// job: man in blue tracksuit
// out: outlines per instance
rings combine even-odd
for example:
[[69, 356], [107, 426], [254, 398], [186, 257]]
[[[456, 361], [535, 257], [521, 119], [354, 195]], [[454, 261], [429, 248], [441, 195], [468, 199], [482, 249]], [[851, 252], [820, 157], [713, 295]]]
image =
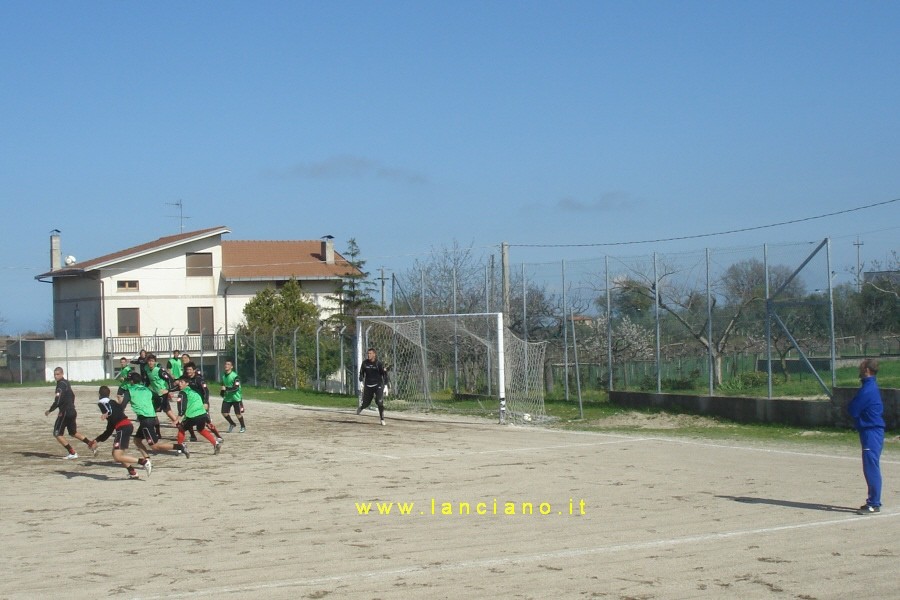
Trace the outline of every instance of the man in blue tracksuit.
[[861, 514], [872, 514], [880, 512], [881, 502], [882, 477], [880, 470], [880, 457], [884, 443], [885, 423], [883, 416], [883, 404], [881, 394], [876, 381], [879, 362], [875, 359], [866, 359], [861, 362], [859, 370], [861, 387], [848, 406], [848, 412], [854, 420], [861, 441], [863, 470], [868, 489], [866, 503], [856, 513]]

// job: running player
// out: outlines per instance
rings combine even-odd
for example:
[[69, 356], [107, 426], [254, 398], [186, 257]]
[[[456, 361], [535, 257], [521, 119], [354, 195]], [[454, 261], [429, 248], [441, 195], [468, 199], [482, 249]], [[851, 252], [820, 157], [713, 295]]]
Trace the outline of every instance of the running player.
[[120, 359], [120, 370], [116, 378], [117, 381], [126, 382], [129, 374], [132, 370], [128, 360], [125, 356]]
[[127, 469], [129, 479], [140, 479], [133, 465], [138, 464], [144, 468], [149, 478], [152, 468], [151, 461], [147, 458], [135, 458], [126, 454], [133, 431], [133, 425], [130, 419], [125, 415], [125, 403], [120, 400], [110, 401], [110, 390], [106, 385], [99, 387], [99, 396], [98, 405], [101, 410], [101, 417], [107, 421], [106, 430], [94, 440], [91, 447], [96, 457], [99, 442], [104, 441], [114, 434], [112, 457]]
[[207, 428], [209, 421], [208, 411], [204, 407], [202, 397], [191, 387], [188, 378], [184, 376], [176, 381], [181, 397], [179, 404], [179, 414], [183, 417], [178, 434], [178, 442], [183, 445], [185, 436], [185, 429], [189, 427], [196, 428], [197, 432], [209, 441], [214, 446], [214, 454], [219, 454], [223, 442], [216, 438]]
[[[170, 404], [169, 395], [170, 384], [175, 385], [169, 374], [158, 365], [156, 355], [151, 353], [147, 355], [146, 373], [149, 383], [148, 387], [153, 394], [153, 403], [155, 411], [165, 413], [173, 424], [177, 425], [178, 419]], [[158, 429], [157, 429], [158, 437], [162, 437]]]
[[362, 401], [357, 410], [357, 414], [361, 414], [362, 410], [368, 408], [374, 398], [378, 409], [381, 426], [385, 426], [383, 397], [385, 388], [389, 383], [389, 377], [388, 372], [382, 362], [377, 359], [377, 354], [374, 348], [367, 348], [367, 358], [360, 367], [359, 380], [364, 386], [363, 390]]
[[138, 421], [138, 427], [135, 437], [136, 445], [143, 458], [149, 458], [149, 452], [143, 441], [146, 441], [154, 452], [169, 451], [175, 451], [189, 457], [188, 448], [180, 442], [174, 444], [167, 442], [161, 442], [157, 434], [156, 426], [157, 420], [153, 404], [151, 390], [142, 384], [140, 374], [135, 372], [130, 374], [130, 383], [123, 385], [117, 393], [123, 406], [130, 402]]
[[64, 434], [66, 431], [75, 438], [83, 442], [90, 447], [90, 440], [77, 431], [75, 401], [75, 396], [70, 384], [64, 377], [64, 370], [57, 366], [54, 370], [54, 377], [57, 382], [54, 401], [49, 409], [45, 411], [45, 416], [49, 416], [50, 413], [58, 408], [59, 412], [54, 425], [53, 434], [57, 440], [69, 453], [63, 458], [67, 460], [77, 459], [78, 455], [68, 441]]
[[138, 358], [131, 361], [131, 364], [137, 365], [138, 371], [142, 377], [142, 383], [146, 386], [148, 382], [146, 376], [146, 362], [147, 352], [145, 349], [141, 349]]
[[232, 407], [240, 423], [240, 433], [246, 432], [244, 417], [244, 406], [242, 400], [241, 384], [237, 373], [234, 369], [232, 360], [226, 360], [224, 364], [224, 372], [222, 376], [220, 394], [223, 398], [221, 411], [224, 418], [228, 421], [229, 425], [227, 432], [231, 433], [234, 429], [236, 425], [230, 415]]
[[[201, 371], [198, 370], [192, 361], [189, 360], [183, 365], [184, 371], [183, 377], [187, 378], [192, 389], [200, 395], [203, 401], [204, 408], [209, 412], [209, 390]], [[206, 427], [215, 435], [218, 440], [222, 440], [222, 437], [210, 417]], [[193, 436], [193, 428], [188, 428], [189, 433]]]

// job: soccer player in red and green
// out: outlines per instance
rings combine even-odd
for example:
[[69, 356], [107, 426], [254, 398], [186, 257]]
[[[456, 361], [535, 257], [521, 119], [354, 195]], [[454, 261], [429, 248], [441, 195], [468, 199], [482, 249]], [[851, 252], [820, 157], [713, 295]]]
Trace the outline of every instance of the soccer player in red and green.
[[169, 387], [167, 380], [171, 379], [168, 374], [163, 371], [157, 363], [157, 357], [153, 354], [147, 355], [146, 374], [149, 384], [148, 386], [153, 394], [153, 403], [155, 409], [165, 413], [173, 424], [177, 425], [178, 419], [171, 407], [169, 396]]
[[173, 379], [177, 379], [181, 377], [183, 373], [182, 367], [181, 354], [180, 350], [173, 350], [172, 356], [168, 361], [168, 372], [172, 375]]
[[196, 391], [192, 389], [186, 376], [183, 376], [176, 381], [177, 386], [180, 390], [181, 398], [179, 405], [179, 413], [182, 417], [181, 423], [178, 434], [178, 444], [184, 444], [186, 428], [192, 427], [212, 444], [214, 448], [214, 454], [219, 454], [222, 443], [207, 428], [210, 419], [203, 403], [203, 399]]
[[221, 386], [220, 393], [223, 398], [221, 411], [224, 418], [228, 421], [229, 425], [228, 432], [231, 433], [234, 429], [236, 425], [230, 415], [232, 407], [240, 423], [240, 433], [246, 432], [244, 417], [244, 408], [242, 400], [241, 384], [239, 378], [232, 361], [226, 360], [224, 364], [224, 372], [221, 379]]
[[135, 437], [136, 445], [144, 458], [149, 458], [149, 452], [144, 443], [145, 439], [153, 451], [157, 452], [166, 451], [175, 451], [189, 457], [187, 449], [180, 441], [174, 444], [167, 442], [161, 442], [156, 429], [157, 421], [156, 414], [153, 404], [153, 392], [141, 383], [141, 374], [134, 372], [129, 375], [130, 383], [126, 384], [119, 388], [117, 396], [124, 405], [130, 402], [138, 421], [138, 427]]
[[120, 371], [116, 377], [116, 381], [127, 382], [129, 373], [132, 371], [132, 367], [131, 367], [127, 358], [123, 356], [120, 360]]
[[152, 468], [151, 460], [144, 457], [138, 459], [124, 453], [129, 448], [129, 442], [134, 430], [131, 420], [126, 416], [122, 397], [113, 400], [109, 399], [110, 389], [106, 386], [100, 386], [99, 391], [99, 399], [98, 403], [102, 416], [107, 422], [106, 430], [93, 441], [92, 449], [96, 455], [97, 444], [104, 441], [114, 435], [114, 442], [112, 452], [112, 457], [127, 469], [129, 479], [140, 479], [134, 467], [135, 463], [144, 468], [149, 478]]

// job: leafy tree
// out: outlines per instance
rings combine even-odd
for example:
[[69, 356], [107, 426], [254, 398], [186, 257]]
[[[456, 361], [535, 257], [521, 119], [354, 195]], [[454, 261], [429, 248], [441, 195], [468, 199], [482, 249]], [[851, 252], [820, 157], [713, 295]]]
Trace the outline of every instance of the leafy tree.
[[[245, 365], [252, 360], [246, 353], [255, 351], [261, 363], [259, 378], [265, 381], [273, 381], [280, 386], [293, 385], [295, 379], [299, 385], [304, 385], [316, 375], [316, 332], [320, 324], [320, 312], [295, 279], [291, 279], [278, 289], [268, 288], [257, 293], [244, 308], [245, 323], [239, 326], [238, 334], [242, 340], [256, 340], [256, 349], [243, 345], [244, 355], [239, 357], [240, 364]], [[324, 347], [320, 354], [320, 365], [324, 373], [331, 373], [337, 366], [337, 342], [329, 336], [320, 337]], [[295, 331], [296, 337], [297, 372], [294, 371], [294, 347]]]

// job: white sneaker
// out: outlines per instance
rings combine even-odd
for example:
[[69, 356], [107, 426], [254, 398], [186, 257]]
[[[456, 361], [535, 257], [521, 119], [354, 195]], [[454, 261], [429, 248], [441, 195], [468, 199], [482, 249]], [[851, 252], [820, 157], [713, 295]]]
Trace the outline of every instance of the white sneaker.
[[385, 426], [386, 425], [385, 420], [382, 419], [380, 422], [382, 426]]
[[217, 442], [215, 445], [214, 450], [214, 454], [217, 455], [219, 454], [222, 446], [222, 442]]
[[147, 460], [143, 466], [143, 467], [147, 474], [148, 478], [150, 477], [152, 469], [152, 464], [150, 460]]
[[71, 460], [79, 458], [78, 454], [76, 453], [71, 453], [64, 457], [64, 460]]

